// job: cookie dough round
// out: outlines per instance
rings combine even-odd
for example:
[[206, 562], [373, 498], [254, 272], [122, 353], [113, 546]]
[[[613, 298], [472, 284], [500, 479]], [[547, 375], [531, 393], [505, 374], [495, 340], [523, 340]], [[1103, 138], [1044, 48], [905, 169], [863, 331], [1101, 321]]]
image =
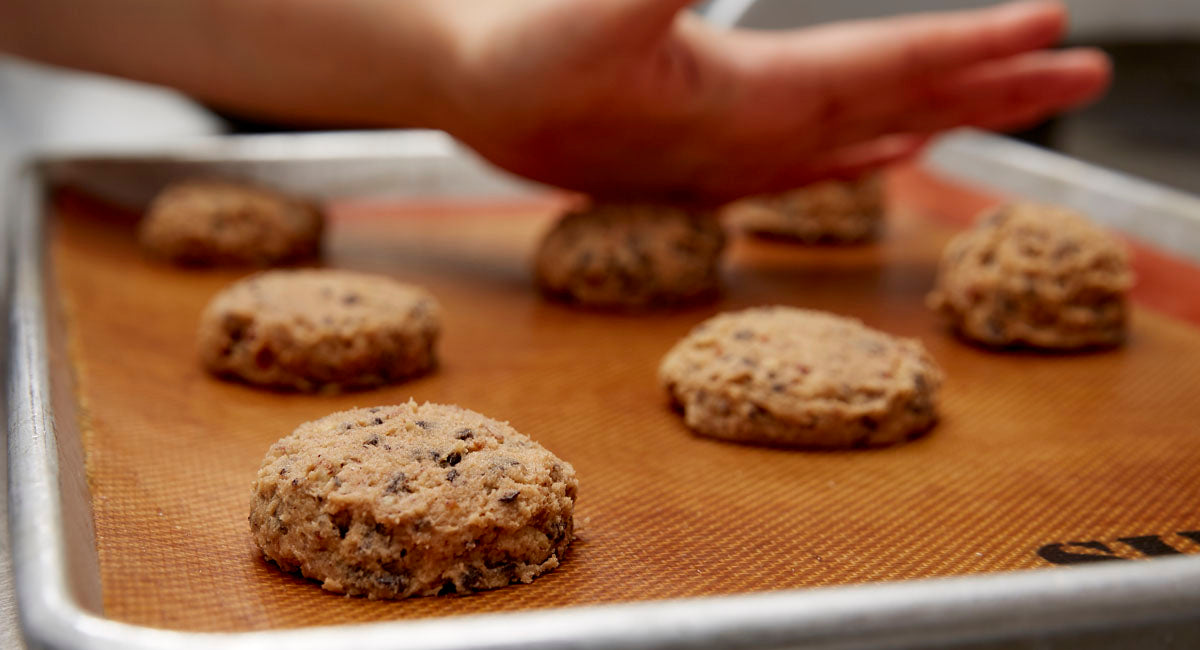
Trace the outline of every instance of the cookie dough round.
[[303, 425], [270, 447], [255, 479], [249, 520], [253, 538], [265, 556], [283, 568], [322, 582], [326, 590], [374, 598], [398, 598], [485, 590], [532, 579], [559, 566], [572, 539], [577, 482], [573, 467], [509, 425], [457, 406], [408, 404], [343, 411]]
[[726, 217], [737, 227], [758, 235], [792, 240], [805, 243], [858, 243], [877, 239], [882, 226], [884, 210], [884, 195], [882, 179], [877, 173], [852, 181], [826, 181], [776, 195], [750, 198], [732, 204], [725, 209]]
[[720, 314], [698, 325], [665, 356], [659, 370], [659, 379], [683, 414], [687, 425], [701, 435], [741, 442], [792, 447], [827, 448], [854, 448], [884, 445], [911, 438], [929, 429], [936, 421], [937, 394], [943, 374], [919, 341], [899, 338], [868, 328], [857, 320], [816, 311], [776, 306]]
[[191, 265], [249, 265], [268, 266], [312, 257], [318, 254], [324, 219], [322, 212], [313, 204], [263, 188], [215, 180], [187, 180], [167, 186], [151, 203], [139, 227], [139, 237], [143, 246], [154, 254], [180, 264]]
[[215, 296], [202, 314], [199, 330], [199, 347], [204, 366], [216, 375], [237, 378], [260, 386], [307, 391], [365, 388], [406, 379], [426, 372], [435, 364], [435, 343], [440, 331], [440, 307], [427, 291], [381, 276], [338, 270], [311, 269], [265, 271], [236, 282]]
[[991, 346], [1014, 346], [1065, 350], [1117, 345], [1125, 339], [1128, 318], [1127, 295], [1134, 281], [1123, 245], [1079, 214], [1057, 206], [1020, 203], [1004, 206], [986, 214], [974, 228], [955, 237], [944, 250], [934, 291], [928, 296], [929, 307], [942, 313], [963, 337]]
[[644, 204], [600, 204], [566, 214], [543, 239], [536, 255], [535, 266], [536, 282], [546, 295], [563, 301], [600, 308], [644, 308], [694, 302], [716, 296], [719, 284], [719, 261], [725, 242], [724, 233], [714, 215], [673, 206]]

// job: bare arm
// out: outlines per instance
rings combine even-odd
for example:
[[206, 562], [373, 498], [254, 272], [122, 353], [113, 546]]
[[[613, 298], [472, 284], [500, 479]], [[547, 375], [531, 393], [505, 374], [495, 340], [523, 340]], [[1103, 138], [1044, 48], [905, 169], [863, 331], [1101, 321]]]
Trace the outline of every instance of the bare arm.
[[0, 3], [0, 49], [44, 62], [171, 86], [214, 105], [251, 115], [300, 123], [372, 126], [434, 126], [444, 106], [451, 48], [444, 22], [433, 11], [438, 2], [425, 0], [5, 0]]
[[1096, 97], [1108, 85], [1108, 62], [1093, 50], [1044, 52], [1065, 30], [1065, 10], [1054, 2], [1024, 2], [980, 10], [851, 23], [785, 32], [719, 31], [682, 12], [687, 0], [51, 0], [8, 0], [0, 6], [0, 47], [46, 61], [170, 85], [215, 104], [256, 115], [305, 122], [433, 127], [447, 130], [501, 166], [539, 180], [586, 191], [722, 198], [789, 187], [825, 177], [851, 175], [912, 153], [933, 133], [962, 124], [1001, 129], [1023, 126]]

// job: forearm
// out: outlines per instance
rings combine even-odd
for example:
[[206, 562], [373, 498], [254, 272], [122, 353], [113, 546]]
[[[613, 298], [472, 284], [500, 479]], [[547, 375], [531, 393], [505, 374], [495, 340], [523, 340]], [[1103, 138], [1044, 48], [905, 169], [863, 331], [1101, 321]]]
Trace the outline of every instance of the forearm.
[[6, 0], [0, 4], [0, 49], [40, 61], [172, 86], [216, 106], [258, 117], [302, 123], [441, 127], [454, 111], [445, 82], [455, 64], [455, 48], [435, 0], [80, 0]]

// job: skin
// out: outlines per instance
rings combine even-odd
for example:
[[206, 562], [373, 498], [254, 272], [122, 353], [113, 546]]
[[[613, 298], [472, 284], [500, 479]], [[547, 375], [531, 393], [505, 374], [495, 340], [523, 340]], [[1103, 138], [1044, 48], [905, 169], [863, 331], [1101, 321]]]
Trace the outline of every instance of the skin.
[[965, 125], [1002, 130], [1026, 126], [1096, 98], [1109, 84], [1110, 66], [1103, 54], [1089, 48], [1047, 51], [1065, 32], [1066, 12], [1058, 2], [1018, 2], [985, 9], [856, 22], [777, 32], [715, 29], [685, 11], [682, 0], [8, 0], [0, 4], [0, 49], [27, 57], [176, 87], [216, 106], [255, 117], [314, 125], [411, 126], [444, 129], [502, 167], [537, 180], [595, 194], [717, 200], [792, 187], [824, 178], [849, 177], [911, 155], [938, 131]]

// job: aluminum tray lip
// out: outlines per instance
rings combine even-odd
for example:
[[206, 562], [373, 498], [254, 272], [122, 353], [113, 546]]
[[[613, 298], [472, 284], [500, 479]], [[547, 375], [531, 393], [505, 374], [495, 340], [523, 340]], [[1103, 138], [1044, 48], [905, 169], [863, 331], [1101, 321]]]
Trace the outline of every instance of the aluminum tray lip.
[[120, 146], [106, 145], [52, 148], [42, 151], [29, 162], [39, 167], [83, 161], [119, 161], [142, 162], [165, 159], [199, 162], [245, 161], [250, 162], [356, 159], [462, 155], [468, 155], [469, 150], [443, 131], [421, 129], [399, 130], [381, 129], [307, 133], [286, 133], [231, 135], [201, 135], [161, 142], [136, 142]]
[[[262, 648], [280, 646], [299, 649], [336, 647], [387, 648], [700, 648], [723, 647], [893, 647], [992, 639], [1193, 618], [1200, 612], [1200, 556], [1090, 566], [783, 591], [758, 594], [588, 606], [486, 615], [239, 633], [195, 633], [148, 628], [115, 621], [90, 613], [73, 600], [68, 589], [53, 418], [50, 401], [43, 277], [42, 219], [46, 169], [90, 157], [137, 162], [152, 158], [202, 161], [239, 160], [296, 160], [287, 154], [290, 141], [311, 160], [351, 158], [355, 134], [269, 136], [269, 146], [259, 147], [265, 139], [219, 138], [214, 143], [48, 157], [20, 168], [3, 205], [12, 237], [10, 272], [9, 464], [10, 527], [21, 625], [31, 647], [62, 648]], [[380, 157], [461, 155], [461, 149], [443, 136], [389, 133], [387, 146], [397, 150], [372, 152]]]
[[[1097, 166], [1015, 140], [969, 129], [963, 129], [943, 139], [929, 151], [925, 160], [933, 167], [960, 180], [1030, 199], [1064, 205], [1081, 211], [1102, 224], [1194, 262], [1200, 262], [1200, 198], [1181, 191]], [[1156, 219], [1144, 219], [1147, 206], [1153, 206]]]

